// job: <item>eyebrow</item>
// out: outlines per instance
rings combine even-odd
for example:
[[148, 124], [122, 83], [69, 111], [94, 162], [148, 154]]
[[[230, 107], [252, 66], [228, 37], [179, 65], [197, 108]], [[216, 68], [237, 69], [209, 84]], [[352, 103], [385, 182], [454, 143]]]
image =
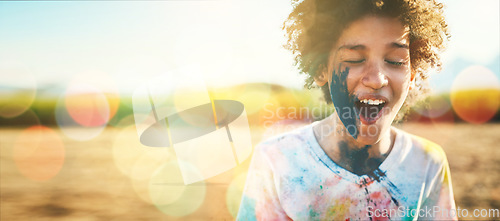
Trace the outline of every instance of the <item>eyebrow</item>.
[[358, 44], [357, 45], [347, 44], [345, 45], [340, 46], [337, 50], [338, 51], [342, 49], [358, 50], [362, 50], [366, 48], [366, 46]]

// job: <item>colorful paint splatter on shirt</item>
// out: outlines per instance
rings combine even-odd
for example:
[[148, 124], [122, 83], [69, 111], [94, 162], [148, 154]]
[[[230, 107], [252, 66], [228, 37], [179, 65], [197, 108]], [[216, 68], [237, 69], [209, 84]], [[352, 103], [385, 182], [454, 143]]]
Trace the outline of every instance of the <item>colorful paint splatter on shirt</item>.
[[[443, 211], [456, 210], [453, 196], [448, 164], [445, 154], [439, 146], [422, 138], [416, 137], [394, 128], [397, 134], [393, 149], [376, 171], [369, 175], [357, 175], [339, 166], [327, 156], [314, 137], [312, 124], [288, 133], [269, 139], [256, 147], [249, 171], [237, 220], [377, 220], [456, 219]], [[429, 214], [424, 212], [416, 213], [426, 208], [436, 207], [442, 212]]]

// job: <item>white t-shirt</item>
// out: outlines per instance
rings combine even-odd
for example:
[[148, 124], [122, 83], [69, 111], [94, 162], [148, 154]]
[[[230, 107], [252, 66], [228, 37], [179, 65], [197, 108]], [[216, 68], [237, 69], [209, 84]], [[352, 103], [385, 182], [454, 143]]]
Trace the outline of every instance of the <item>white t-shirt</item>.
[[456, 219], [455, 206], [448, 163], [444, 152], [439, 146], [429, 141], [394, 128], [396, 132], [395, 142], [392, 150], [373, 175], [357, 175], [339, 166], [331, 160], [317, 142], [312, 129], [315, 123], [272, 138], [260, 144], [255, 148], [252, 161], [250, 166], [237, 220], [386, 220], [390, 219], [403, 220], [413, 220], [418, 219], [431, 220]]

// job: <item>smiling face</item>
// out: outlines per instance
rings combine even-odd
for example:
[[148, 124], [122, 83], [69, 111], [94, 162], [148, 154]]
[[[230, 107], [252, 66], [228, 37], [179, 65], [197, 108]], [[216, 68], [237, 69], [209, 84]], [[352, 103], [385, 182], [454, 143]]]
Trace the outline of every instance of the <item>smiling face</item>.
[[[316, 83], [321, 86], [328, 82], [336, 110], [342, 109], [337, 114], [344, 125], [358, 143], [366, 145], [374, 144], [380, 141], [381, 137], [388, 133], [392, 123], [407, 96], [412, 78], [412, 74], [410, 62], [408, 28], [404, 27], [397, 18], [373, 16], [366, 16], [350, 24], [344, 31], [332, 49], [330, 54], [328, 66], [325, 72], [316, 77]], [[353, 113], [345, 113], [349, 110]], [[351, 132], [355, 128], [355, 133]]]

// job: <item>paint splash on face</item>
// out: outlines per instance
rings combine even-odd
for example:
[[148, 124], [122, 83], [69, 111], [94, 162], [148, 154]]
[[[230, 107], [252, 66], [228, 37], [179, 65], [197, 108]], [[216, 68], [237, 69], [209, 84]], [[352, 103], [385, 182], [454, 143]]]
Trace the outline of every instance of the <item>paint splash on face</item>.
[[357, 127], [357, 121], [359, 117], [356, 110], [355, 105], [356, 97], [348, 92], [347, 82], [347, 78], [349, 71], [349, 67], [347, 67], [342, 71], [340, 66], [336, 72], [335, 69], [332, 73], [332, 77], [330, 87], [330, 95], [338, 115], [340, 119], [344, 126], [352, 137], [356, 139], [359, 133]]

